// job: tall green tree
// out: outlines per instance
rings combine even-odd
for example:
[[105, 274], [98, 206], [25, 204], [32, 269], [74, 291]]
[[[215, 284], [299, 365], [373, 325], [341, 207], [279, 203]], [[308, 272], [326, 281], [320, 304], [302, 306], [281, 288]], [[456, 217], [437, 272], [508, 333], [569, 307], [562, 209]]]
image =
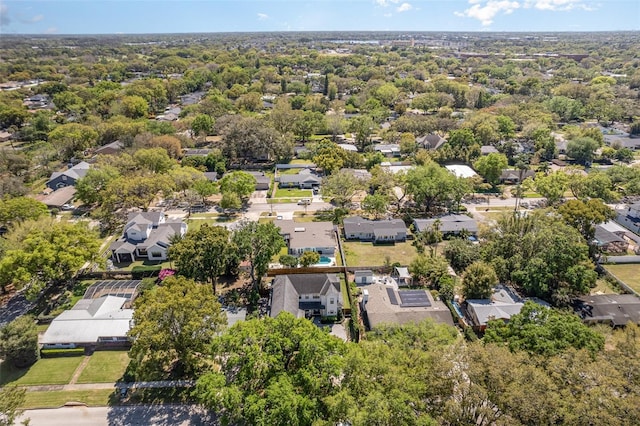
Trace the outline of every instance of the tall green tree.
[[237, 248], [237, 252], [240, 259], [248, 261], [250, 270], [249, 273], [254, 288], [258, 289], [261, 283], [262, 277], [266, 274], [269, 262], [285, 245], [284, 240], [280, 234], [279, 229], [272, 223], [245, 222], [233, 233], [232, 240]]
[[20, 407], [24, 406], [24, 402], [26, 398], [26, 389], [15, 386], [5, 386], [0, 389], [0, 426], [13, 426], [16, 418], [21, 415], [23, 411]]
[[548, 356], [555, 355], [570, 347], [578, 349], [588, 349], [593, 355], [604, 348], [604, 336], [597, 331], [585, 325], [577, 315], [542, 306], [531, 301], [527, 301], [519, 314], [512, 316], [508, 323], [498, 320], [490, 321], [483, 341], [488, 342], [507, 343], [511, 351], [520, 350], [539, 355]]
[[[14, 284], [18, 289], [28, 287], [28, 297], [34, 297], [38, 295], [41, 289], [54, 280], [62, 280], [71, 278], [86, 262], [100, 262], [99, 252], [100, 242], [96, 231], [88, 228], [86, 222], [80, 222], [72, 224], [57, 222], [50, 218], [41, 218], [36, 222], [32, 222], [27, 231], [22, 237], [18, 245], [6, 251], [4, 256], [0, 261], [0, 287], [4, 288], [10, 284]], [[13, 230], [6, 236], [11, 239], [11, 233], [20, 230]]]
[[215, 295], [219, 276], [225, 273], [229, 262], [233, 257], [234, 246], [230, 242], [231, 235], [227, 228], [205, 224], [196, 230], [188, 232], [180, 241], [171, 245], [169, 252], [170, 259], [174, 262], [179, 274], [191, 279], [201, 282], [209, 282], [212, 286]]
[[336, 393], [340, 387], [336, 382], [342, 371], [343, 356], [348, 348], [345, 343], [314, 326], [310, 321], [296, 318], [285, 311], [276, 318], [256, 319], [237, 323], [226, 333], [214, 342], [213, 350], [220, 367], [201, 376], [197, 384], [195, 394], [204, 405], [220, 413], [224, 423], [273, 424], [309, 425], [328, 416], [325, 398]]
[[243, 200], [247, 200], [251, 193], [255, 190], [256, 178], [252, 175], [246, 172], [240, 171], [236, 171], [225, 174], [219, 183], [221, 191], [224, 193], [230, 192], [235, 194]]
[[320, 260], [320, 256], [317, 252], [313, 251], [305, 251], [299, 258], [299, 262], [302, 267], [309, 267], [313, 265], [318, 263]]
[[32, 198], [26, 197], [15, 197], [17, 198], [0, 199], [0, 224], [6, 225], [27, 220], [36, 220], [47, 215], [49, 213], [46, 205]]
[[323, 196], [339, 207], [344, 207], [351, 203], [353, 198], [359, 190], [365, 189], [362, 181], [351, 173], [342, 169], [340, 171], [324, 178], [323, 183], [321, 187]]
[[210, 353], [210, 346], [216, 336], [226, 326], [226, 318], [214, 296], [211, 286], [200, 284], [183, 277], [168, 277], [156, 291], [145, 292], [136, 300], [133, 321], [134, 325], [128, 333], [133, 342], [129, 355], [132, 360], [131, 371], [137, 380], [195, 379], [209, 364], [207, 360]]
[[487, 299], [492, 293], [494, 288], [498, 283], [498, 278], [491, 265], [483, 262], [474, 262], [466, 268], [462, 278], [463, 294], [466, 299]]
[[477, 159], [473, 164], [476, 171], [482, 176], [495, 188], [498, 184], [503, 170], [507, 168], [508, 164], [507, 157], [503, 154], [495, 153], [491, 153]]
[[25, 315], [18, 318], [0, 329], [0, 357], [19, 368], [24, 368], [33, 364], [39, 359], [38, 333], [34, 318], [29, 315]]

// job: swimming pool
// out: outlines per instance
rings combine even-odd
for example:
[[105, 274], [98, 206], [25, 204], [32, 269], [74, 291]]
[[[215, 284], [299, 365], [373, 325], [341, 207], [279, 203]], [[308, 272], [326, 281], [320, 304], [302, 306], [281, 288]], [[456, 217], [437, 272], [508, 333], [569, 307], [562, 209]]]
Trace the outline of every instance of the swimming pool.
[[318, 263], [316, 264], [323, 265], [329, 265], [332, 263], [332, 259], [328, 257], [324, 256], [320, 256], [320, 259]]

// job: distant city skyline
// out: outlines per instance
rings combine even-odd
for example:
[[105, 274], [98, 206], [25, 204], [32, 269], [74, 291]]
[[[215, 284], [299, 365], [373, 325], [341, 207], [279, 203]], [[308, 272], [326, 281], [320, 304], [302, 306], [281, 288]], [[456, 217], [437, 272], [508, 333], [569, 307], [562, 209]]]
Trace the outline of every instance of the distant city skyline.
[[588, 31], [640, 31], [640, 0], [381, 0], [137, 0], [81, 0], [69, 1], [47, 0], [0, 0], [0, 34], [120, 34], [238, 32], [316, 31], [465, 31], [533, 32]]

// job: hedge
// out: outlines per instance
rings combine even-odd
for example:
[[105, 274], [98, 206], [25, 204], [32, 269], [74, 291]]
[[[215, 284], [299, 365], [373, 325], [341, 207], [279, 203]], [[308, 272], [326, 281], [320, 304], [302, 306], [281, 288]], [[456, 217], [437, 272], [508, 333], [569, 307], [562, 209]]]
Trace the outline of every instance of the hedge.
[[162, 267], [161, 265], [155, 265], [151, 266], [136, 266], [131, 269], [132, 279], [137, 280], [149, 277], [157, 277]]

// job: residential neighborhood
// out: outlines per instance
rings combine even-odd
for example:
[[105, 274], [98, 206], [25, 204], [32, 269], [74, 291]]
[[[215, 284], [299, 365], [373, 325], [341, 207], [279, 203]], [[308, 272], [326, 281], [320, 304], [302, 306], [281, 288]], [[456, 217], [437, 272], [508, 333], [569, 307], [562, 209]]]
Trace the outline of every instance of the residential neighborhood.
[[[125, 34], [119, 37], [0, 35], [5, 44], [0, 69], [0, 397], [17, 402], [0, 413], [11, 424], [32, 412], [77, 413], [105, 406], [108, 424], [289, 424], [293, 425], [426, 424], [640, 424], [640, 384], [632, 372], [640, 367], [640, 154], [640, 75], [636, 32], [570, 33], [290, 32], [279, 33]], [[196, 414], [175, 420], [138, 413], [138, 407], [181, 407]], [[379, 11], [402, 13], [413, 7], [410, 3], [376, 2]], [[271, 17], [260, 11], [258, 21], [268, 23]]]

